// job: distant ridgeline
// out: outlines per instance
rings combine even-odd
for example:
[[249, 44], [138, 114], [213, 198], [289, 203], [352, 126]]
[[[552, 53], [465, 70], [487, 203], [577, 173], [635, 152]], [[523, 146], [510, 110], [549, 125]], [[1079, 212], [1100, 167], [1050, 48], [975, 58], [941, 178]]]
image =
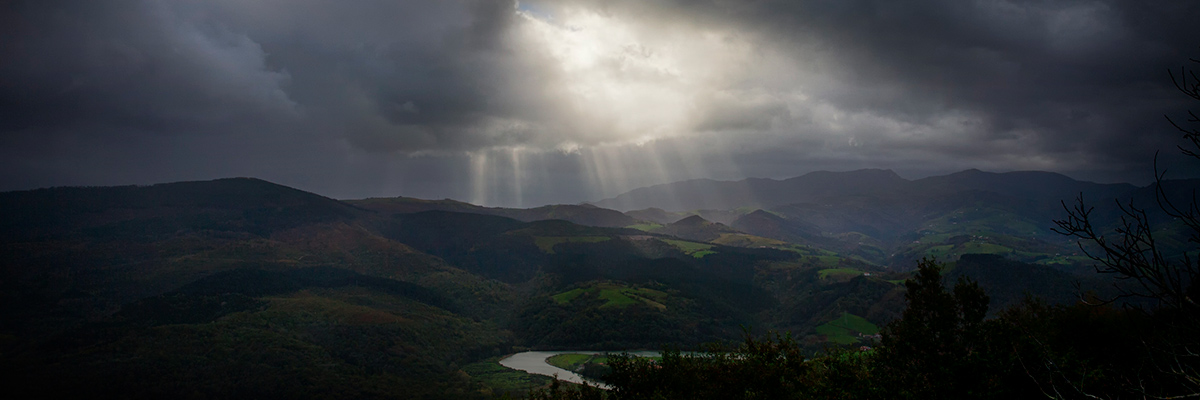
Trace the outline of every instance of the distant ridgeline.
[[[1103, 288], [1075, 243], [1050, 231], [1063, 202], [1083, 193], [1102, 215], [1114, 215], [1113, 197], [1151, 205], [1153, 189], [1079, 182], [1056, 174], [1033, 172], [998, 174], [970, 171], [909, 182], [888, 171], [868, 170], [842, 173], [819, 172], [788, 180], [690, 181], [639, 189], [592, 205], [557, 205], [526, 209], [488, 208], [450, 200], [391, 198], [340, 201], [251, 178], [124, 187], [56, 188], [0, 194], [0, 364], [12, 387], [43, 394], [136, 397], [261, 397], [265, 398], [392, 397], [492, 398], [502, 392], [527, 390], [545, 380], [495, 367], [495, 358], [523, 349], [652, 349], [738, 339], [745, 328], [793, 332], [805, 349], [869, 345], [880, 328], [904, 309], [904, 279], [923, 256], [949, 262], [947, 276], [967, 275], [979, 281], [993, 300], [994, 310], [1019, 300], [1027, 292], [1061, 304], [1077, 299], [1076, 286]], [[1169, 220], [1161, 242], [1183, 248]], [[1195, 181], [1171, 182], [1169, 193], [1190, 193]]]

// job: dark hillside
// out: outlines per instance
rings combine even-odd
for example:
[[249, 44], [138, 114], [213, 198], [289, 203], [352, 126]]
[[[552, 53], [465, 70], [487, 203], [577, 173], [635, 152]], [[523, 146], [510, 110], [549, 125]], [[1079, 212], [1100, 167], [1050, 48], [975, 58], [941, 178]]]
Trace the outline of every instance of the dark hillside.
[[387, 224], [375, 213], [320, 196], [254, 179], [228, 179], [137, 187], [99, 188], [60, 188], [0, 194], [3, 262], [0, 266], [0, 360], [4, 375], [28, 384], [50, 397], [83, 394], [102, 397], [162, 398], [188, 393], [215, 398], [326, 398], [330, 397], [391, 398], [401, 392], [418, 397], [477, 392], [478, 386], [458, 371], [458, 365], [506, 352], [511, 335], [497, 327], [513, 304], [511, 288], [458, 269], [433, 256], [377, 234], [376, 228]]
[[304, 278], [262, 274], [250, 282], [267, 283], [274, 295], [210, 294], [231, 291], [220, 284], [250, 289], [233, 281], [207, 280], [203, 292], [182, 292], [146, 299], [127, 306], [122, 312], [53, 337], [40, 346], [3, 354], [6, 366], [0, 367], [16, 389], [33, 390], [50, 397], [151, 398], [175, 397], [184, 392], [202, 398], [398, 398], [448, 398], [487, 398], [477, 394], [481, 387], [460, 372], [458, 365], [509, 351], [505, 335], [488, 326], [392, 292], [391, 283], [333, 285], [318, 277], [314, 285], [270, 283], [278, 279], [293, 283]]
[[[1051, 304], [1071, 305], [1080, 299], [1081, 291], [1074, 286], [1085, 278], [1081, 276], [1073, 276], [1049, 267], [1007, 260], [1003, 256], [988, 254], [968, 254], [962, 256], [951, 271], [946, 273], [945, 277], [948, 282], [955, 282], [959, 276], [966, 276], [978, 282], [991, 299], [990, 311], [994, 313], [1004, 308], [1018, 304], [1027, 294], [1041, 298]], [[1088, 285], [1081, 290], [1098, 290], [1094, 277], [1088, 277]]]
[[768, 180], [721, 181], [706, 179], [698, 179], [659, 185], [636, 189], [616, 197], [593, 202], [596, 206], [623, 211], [627, 211], [651, 208], [659, 208], [671, 211], [680, 211], [700, 209], [731, 209], [758, 203], [755, 189], [760, 186], [769, 185], [776, 181]]
[[467, 252], [480, 241], [526, 225], [510, 218], [477, 214], [439, 211], [428, 211], [411, 214], [401, 214], [393, 216], [386, 226], [381, 231], [389, 237], [435, 255], [446, 255]]
[[211, 181], [170, 183], [147, 186], [101, 187], [66, 187], [17, 192], [0, 193], [0, 241], [10, 242], [82, 236], [102, 240], [147, 240], [179, 233], [179, 228], [191, 231], [211, 230], [245, 232], [262, 236], [271, 232], [307, 224], [352, 218], [366, 214], [364, 210], [325, 197], [252, 178], [231, 178]]
[[818, 171], [781, 181], [778, 189], [762, 195], [768, 205], [779, 205], [825, 197], [866, 196], [893, 195], [897, 193], [905, 193], [908, 189], [910, 182], [890, 170], [872, 169], [864, 169], [855, 171], [841, 172]]
[[732, 227], [741, 231], [760, 236], [796, 243], [805, 243], [821, 234], [821, 228], [808, 222], [796, 220], [788, 220], [778, 215], [762, 210], [756, 210], [741, 217], [734, 221]]
[[[1097, 298], [1111, 298], [1117, 294], [1110, 277], [1096, 274], [1092, 271], [1082, 274], [1075, 274], [1061, 271], [1047, 266], [1013, 261], [995, 254], [968, 254], [962, 256], [952, 269], [944, 275], [948, 282], [953, 282], [961, 276], [965, 276], [977, 281], [991, 298], [990, 312], [994, 313], [1019, 303], [1028, 295], [1039, 298], [1050, 304], [1069, 305], [1077, 303], [1090, 292]], [[1135, 303], [1138, 299], [1129, 299]]]
[[1015, 198], [1057, 201], [1073, 199], [1081, 193], [1087, 198], [1100, 199], [1121, 197], [1136, 188], [1129, 184], [1102, 184], [1079, 181], [1057, 173], [1037, 171], [1022, 171], [1002, 173], [994, 173], [972, 169], [951, 174], [921, 179], [912, 182], [917, 190], [935, 193], [968, 190], [975, 190], [992, 192]]
[[310, 288], [332, 288], [355, 286], [410, 299], [453, 312], [460, 312], [459, 307], [454, 301], [437, 292], [416, 284], [384, 278], [364, 275], [349, 270], [331, 267], [308, 267], [277, 271], [250, 269], [236, 269], [211, 275], [184, 286], [172, 293], [206, 296], [230, 294], [238, 294], [253, 297], [289, 293]]
[[623, 227], [635, 224], [636, 220], [618, 211], [585, 204], [583, 205], [552, 205], [528, 209], [499, 209], [496, 214], [528, 222], [544, 220], [564, 220], [581, 225], [603, 227]]
[[738, 233], [738, 231], [722, 224], [711, 222], [697, 215], [694, 215], [667, 225], [653, 232], [674, 236], [685, 239], [707, 242], [720, 238], [723, 234]]
[[685, 217], [676, 213], [669, 212], [659, 208], [646, 208], [648, 209], [637, 210], [625, 212], [625, 214], [637, 220], [649, 221], [660, 224], [671, 224]]
[[570, 221], [582, 225], [606, 227], [623, 227], [634, 224], [636, 220], [620, 212], [591, 205], [550, 205], [527, 209], [491, 207], [484, 207], [448, 199], [442, 200], [425, 200], [401, 197], [394, 198], [374, 198], [359, 200], [347, 200], [346, 203], [385, 214], [404, 214], [431, 211], [437, 211], [480, 214], [505, 217], [524, 222], [558, 219]]

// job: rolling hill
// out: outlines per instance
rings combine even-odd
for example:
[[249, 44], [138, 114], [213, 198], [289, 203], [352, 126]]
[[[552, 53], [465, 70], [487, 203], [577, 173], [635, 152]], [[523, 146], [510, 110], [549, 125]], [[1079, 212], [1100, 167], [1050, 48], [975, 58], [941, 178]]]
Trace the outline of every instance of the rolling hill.
[[[991, 174], [971, 171], [931, 180], [907, 181], [888, 171], [868, 170], [849, 173], [815, 173], [784, 181], [748, 180], [736, 185], [706, 180], [680, 184], [699, 200], [685, 211], [665, 211], [665, 204], [626, 213], [591, 205], [562, 205], [523, 209], [488, 208], [455, 201], [398, 198], [340, 201], [251, 178], [122, 187], [58, 188], [0, 194], [0, 372], [28, 386], [55, 387], [62, 396], [102, 385], [98, 394], [156, 398], [187, 386], [212, 397], [264, 396], [268, 392], [291, 398], [320, 398], [336, 392], [361, 397], [487, 398], [490, 384], [467, 373], [486, 369], [464, 367], [522, 348], [626, 349], [683, 346], [738, 338], [746, 327], [794, 331], [810, 350], [833, 344], [851, 344], [895, 318], [903, 307], [903, 282], [914, 260], [929, 255], [957, 263], [951, 274], [970, 275], [995, 294], [998, 305], [1010, 304], [1024, 286], [1053, 301], [1068, 301], [1068, 285], [1086, 265], [1071, 244], [1048, 230], [1057, 205], [1049, 200], [1069, 189], [1100, 195], [1122, 192], [1140, 202], [1154, 199], [1155, 189], [1068, 182], [1053, 174]], [[1166, 189], [1171, 196], [1184, 196], [1197, 182], [1185, 181]], [[653, 200], [661, 188], [645, 188], [639, 198]], [[1164, 234], [1164, 244], [1187, 240]], [[1044, 182], [1025, 188], [1020, 180]]]

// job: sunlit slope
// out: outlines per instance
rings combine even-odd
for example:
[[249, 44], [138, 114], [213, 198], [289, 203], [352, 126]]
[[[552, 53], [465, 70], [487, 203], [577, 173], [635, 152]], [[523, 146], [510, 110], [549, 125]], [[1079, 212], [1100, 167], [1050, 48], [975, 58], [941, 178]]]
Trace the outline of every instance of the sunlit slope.
[[844, 312], [841, 316], [817, 327], [815, 331], [824, 337], [827, 341], [843, 345], [857, 343], [871, 343], [872, 336], [879, 334], [879, 328], [874, 324], [859, 316]]

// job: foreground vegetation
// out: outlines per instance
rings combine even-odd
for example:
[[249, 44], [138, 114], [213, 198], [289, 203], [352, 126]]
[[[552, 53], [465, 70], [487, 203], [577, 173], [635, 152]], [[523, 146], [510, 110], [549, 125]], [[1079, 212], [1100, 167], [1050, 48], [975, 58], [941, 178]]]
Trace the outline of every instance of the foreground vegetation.
[[1055, 307], [1032, 299], [999, 312], [996, 318], [987, 318], [989, 300], [977, 283], [961, 277], [951, 288], [942, 283], [941, 264], [923, 260], [915, 276], [906, 282], [908, 306], [902, 317], [882, 329], [882, 339], [874, 348], [855, 350], [833, 348], [809, 358], [791, 334], [748, 335], [737, 345], [711, 345], [702, 353], [685, 354], [667, 350], [659, 361], [624, 355], [609, 356], [606, 361], [613, 371], [604, 377], [613, 390], [605, 392], [588, 387], [565, 388], [558, 385], [529, 394], [532, 399], [994, 399], [1033, 398], [1167, 398], [1196, 390], [1196, 359], [1178, 351], [1180, 345], [1193, 343], [1195, 315], [1180, 314], [1187, 310], [1161, 309], [1149, 313], [1132, 309], [1082, 304]]

